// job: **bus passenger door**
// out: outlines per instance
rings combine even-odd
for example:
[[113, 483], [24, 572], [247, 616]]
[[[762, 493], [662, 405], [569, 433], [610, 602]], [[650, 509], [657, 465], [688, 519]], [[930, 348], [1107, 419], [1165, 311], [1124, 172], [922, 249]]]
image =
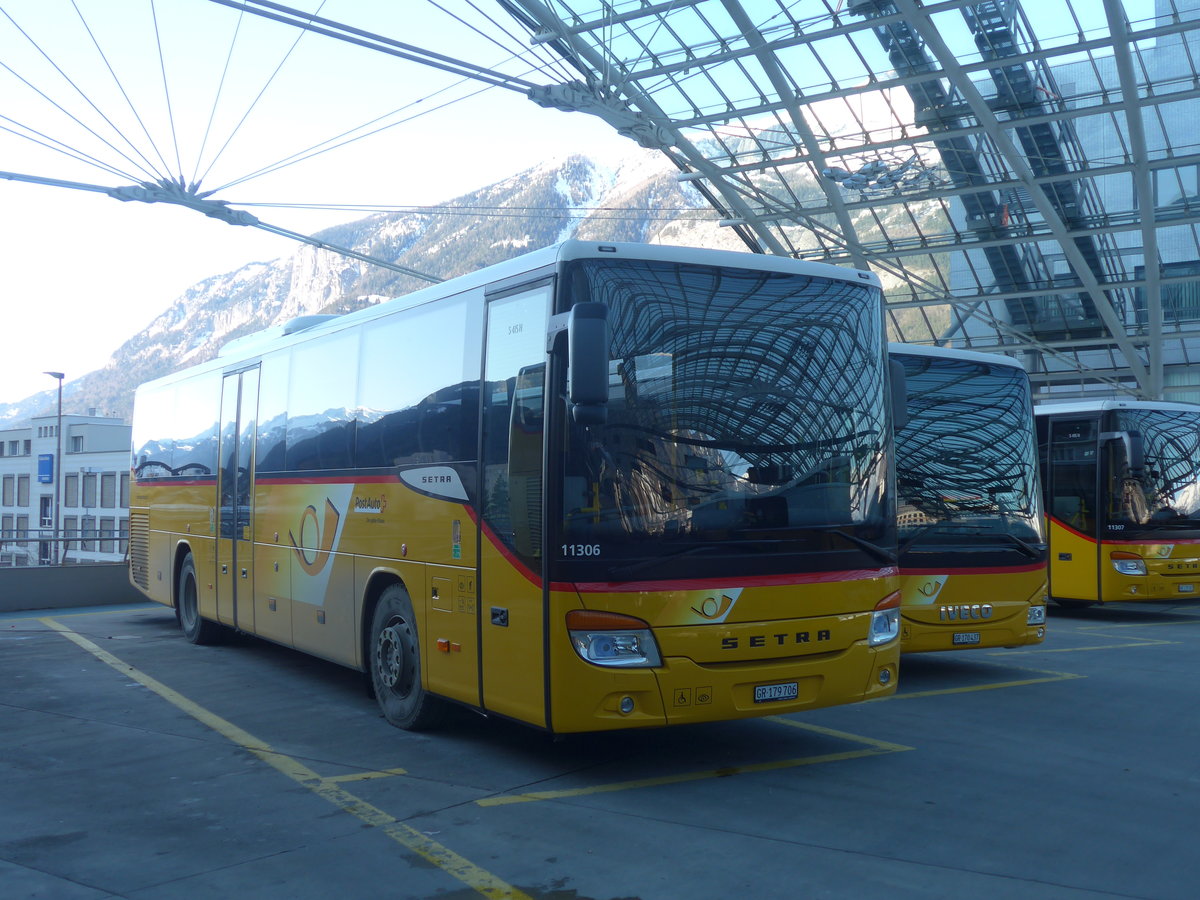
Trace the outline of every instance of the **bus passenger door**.
[[258, 368], [224, 376], [222, 393], [218, 480], [217, 539], [217, 608], [219, 621], [250, 632], [254, 631], [253, 580], [253, 549], [254, 447], [258, 399]]
[[1099, 547], [1097, 491], [1098, 467], [1098, 421], [1093, 418], [1056, 419], [1050, 422], [1049, 497], [1048, 505], [1050, 550], [1049, 581], [1050, 595], [1056, 598], [1089, 601], [1098, 599], [1098, 569]]
[[482, 510], [479, 540], [479, 577], [476, 585], [481, 642], [480, 681], [485, 709], [536, 725], [547, 726], [546, 694], [545, 597], [543, 588], [542, 541], [545, 400], [546, 330], [553, 285], [548, 283], [488, 301], [481, 413], [482, 443], [480, 499]]

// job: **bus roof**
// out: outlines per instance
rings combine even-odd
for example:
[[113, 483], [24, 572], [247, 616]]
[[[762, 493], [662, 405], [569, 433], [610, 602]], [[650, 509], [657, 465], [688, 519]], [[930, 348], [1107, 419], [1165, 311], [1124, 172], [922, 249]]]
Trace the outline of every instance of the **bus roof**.
[[1034, 415], [1073, 414], [1096, 412], [1118, 409], [1131, 409], [1200, 412], [1200, 405], [1174, 402], [1107, 399], [1100, 400], [1070, 401], [1035, 404]]
[[989, 353], [951, 348], [893, 342], [889, 342], [888, 349], [890, 354], [896, 353], [937, 358], [955, 359], [990, 364], [1008, 366], [1019, 369], [1023, 369], [1020, 363], [1010, 357], [997, 353]]

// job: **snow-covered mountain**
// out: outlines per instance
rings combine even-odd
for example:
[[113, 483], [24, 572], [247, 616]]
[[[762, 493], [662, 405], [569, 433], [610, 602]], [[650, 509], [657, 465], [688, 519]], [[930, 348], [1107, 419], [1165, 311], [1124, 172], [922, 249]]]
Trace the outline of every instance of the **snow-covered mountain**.
[[[678, 182], [665, 158], [654, 151], [637, 152], [610, 168], [582, 155], [545, 163], [477, 191], [451, 200], [427, 213], [378, 214], [315, 234], [317, 239], [441, 278], [450, 278], [571, 237], [605, 241], [630, 241], [745, 250], [745, 245], [728, 229], [719, 228], [705, 201], [691, 188]], [[306, 314], [349, 311], [410, 292], [427, 284], [420, 279], [302, 244], [292, 256], [246, 265], [236, 271], [215, 275], [191, 287], [147, 327], [119, 347], [105, 367], [66, 384], [63, 403], [68, 412], [93, 408], [128, 417], [137, 384], [213, 357], [227, 341]], [[49, 390], [12, 404], [0, 404], [0, 428], [52, 409], [57, 395]]]

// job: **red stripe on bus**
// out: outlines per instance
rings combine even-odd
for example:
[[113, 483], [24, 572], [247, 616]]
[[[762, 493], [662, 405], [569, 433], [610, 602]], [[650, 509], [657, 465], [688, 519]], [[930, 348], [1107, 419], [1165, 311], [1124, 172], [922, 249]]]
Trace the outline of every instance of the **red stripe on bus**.
[[979, 575], [1035, 572], [1046, 569], [1046, 564], [1033, 563], [1025, 565], [1007, 567], [1003, 566], [995, 567], [959, 567], [947, 566], [939, 568], [922, 569], [901, 567], [900, 572], [901, 576], [912, 575], [929, 575], [952, 574]]
[[765, 576], [731, 576], [663, 581], [647, 581], [552, 583], [551, 588], [557, 590], [577, 590], [582, 593], [617, 593], [674, 590], [707, 590], [715, 588], [727, 588], [734, 584], [739, 587], [790, 585], [871, 580], [900, 574], [896, 567], [885, 567], [880, 569], [834, 571], [813, 573], [793, 573]]
[[1161, 536], [1153, 538], [1122, 538], [1098, 540], [1083, 533], [1051, 516], [1050, 521], [1082, 539], [1094, 543], [1109, 545], [1121, 545], [1138, 546], [1168, 544], [1178, 545], [1183, 544], [1200, 544], [1200, 539], [1194, 538], [1172, 538], [1169, 532], [1163, 532]]

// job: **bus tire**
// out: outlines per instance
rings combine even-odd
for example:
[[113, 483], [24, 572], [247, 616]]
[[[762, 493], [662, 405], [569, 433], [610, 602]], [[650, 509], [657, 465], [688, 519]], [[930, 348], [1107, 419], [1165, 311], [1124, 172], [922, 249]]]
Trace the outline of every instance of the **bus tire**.
[[410, 596], [401, 584], [392, 584], [384, 590], [373, 615], [369, 645], [369, 662], [371, 685], [384, 716], [390, 724], [406, 730], [417, 731], [430, 729], [441, 721], [444, 711], [443, 702], [425, 691], [422, 684], [420, 649], [416, 621]]
[[190, 643], [201, 645], [216, 643], [221, 638], [221, 629], [219, 625], [202, 618], [198, 609], [198, 588], [193, 555], [189, 552], [184, 559], [179, 575], [176, 601], [178, 620], [185, 636]]

